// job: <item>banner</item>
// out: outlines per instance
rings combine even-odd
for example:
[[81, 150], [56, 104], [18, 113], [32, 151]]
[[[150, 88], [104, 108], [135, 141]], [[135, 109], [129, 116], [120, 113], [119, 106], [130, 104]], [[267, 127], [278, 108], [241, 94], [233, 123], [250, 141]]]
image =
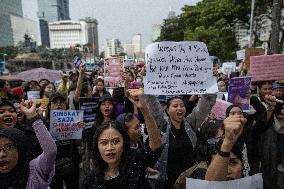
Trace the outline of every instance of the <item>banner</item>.
[[232, 105], [232, 104], [226, 101], [220, 99], [216, 99], [216, 103], [215, 104], [212, 108], [211, 113], [213, 113], [215, 115], [216, 119], [220, 120], [224, 120], [226, 117], [226, 111], [229, 106]]
[[124, 57], [112, 57], [104, 60], [104, 77], [105, 87], [123, 87], [122, 75], [123, 73], [123, 67]]
[[87, 98], [83, 97], [85, 98], [79, 98], [79, 103], [80, 111], [81, 109], [84, 113], [83, 119], [85, 124], [85, 129], [91, 128], [93, 126], [96, 119], [98, 106], [99, 100], [99, 98]]
[[276, 55], [271, 55], [257, 56], [251, 57], [251, 65], [250, 72], [252, 77], [252, 81], [274, 80], [283, 80], [284, 78], [284, 55], [282, 54], [274, 54]]
[[64, 140], [77, 139], [81, 139], [82, 135], [82, 129], [77, 126], [77, 123], [82, 122], [83, 122], [83, 111], [73, 110], [52, 110], [50, 114], [50, 133], [54, 140], [59, 141]]
[[27, 99], [29, 100], [36, 99], [40, 99], [40, 91], [27, 91]]
[[261, 174], [257, 174], [255, 175], [246, 177], [239, 179], [228, 181], [209, 181], [197, 179], [186, 178], [186, 189], [263, 189], [263, 181], [262, 176]]
[[144, 79], [144, 84], [145, 94], [160, 95], [171, 95], [194, 94], [214, 93], [218, 92], [216, 80], [212, 72], [213, 64], [210, 60], [208, 51], [206, 45], [201, 42], [161, 42], [159, 43], [154, 43], [148, 46], [145, 53], [146, 67], [146, 76]]
[[231, 73], [236, 71], [236, 62], [226, 62], [222, 64], [222, 73], [226, 74], [226, 75], [230, 76]]
[[249, 112], [250, 110], [250, 90], [251, 78], [249, 77], [236, 77], [238, 78], [234, 78], [229, 81], [229, 88], [228, 93], [229, 93], [228, 97], [228, 101], [232, 103], [240, 106], [244, 112]]

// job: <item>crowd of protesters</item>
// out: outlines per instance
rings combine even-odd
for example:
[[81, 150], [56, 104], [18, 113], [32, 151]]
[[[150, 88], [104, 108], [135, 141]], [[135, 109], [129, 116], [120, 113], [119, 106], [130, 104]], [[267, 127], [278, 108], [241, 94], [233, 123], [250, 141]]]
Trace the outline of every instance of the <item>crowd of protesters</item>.
[[[126, 69], [123, 75], [124, 87], [114, 89], [110, 91], [104, 86], [104, 75], [99, 70], [86, 75], [86, 66], [82, 64], [78, 70], [62, 75], [62, 81], [58, 87], [47, 79], [25, 82], [22, 87], [23, 91], [22, 95], [16, 95], [11, 92], [8, 81], [0, 80], [0, 188], [7, 189], [35, 188], [68, 189], [119, 188], [140, 189], [153, 188], [158, 189], [185, 188], [185, 178], [193, 178], [212, 181], [222, 181], [238, 179], [258, 173], [263, 173], [264, 189], [281, 188], [277, 184], [278, 175], [284, 171], [284, 108], [283, 101], [284, 85], [279, 81], [265, 81], [251, 83], [251, 105], [255, 111], [246, 113], [237, 105], [232, 105], [227, 108], [225, 120], [217, 120], [210, 111], [218, 98], [226, 100], [229, 79], [228, 75], [220, 73], [215, 66], [214, 74], [218, 80], [218, 94], [172, 96], [161, 96], [143, 95], [143, 78], [145, 74], [145, 68], [138, 68]], [[54, 141], [48, 131], [50, 126], [50, 111], [57, 110], [80, 110], [79, 103], [81, 97], [94, 97], [99, 98], [96, 121], [91, 128], [85, 128], [85, 122], [80, 122], [76, 125], [83, 129], [82, 140], [70, 140]], [[41, 104], [27, 100], [27, 91], [40, 91], [40, 98], [49, 98], [49, 105]]]

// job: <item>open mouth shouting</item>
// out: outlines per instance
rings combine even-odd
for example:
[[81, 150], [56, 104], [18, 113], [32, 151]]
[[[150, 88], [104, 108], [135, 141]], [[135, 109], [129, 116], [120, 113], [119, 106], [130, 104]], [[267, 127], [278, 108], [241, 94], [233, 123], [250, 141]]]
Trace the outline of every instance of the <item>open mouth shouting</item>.
[[7, 116], [2, 118], [2, 123], [4, 124], [4, 128], [7, 128], [14, 127], [15, 123], [15, 121], [13, 117], [14, 116]]
[[0, 173], [4, 173], [9, 167], [9, 162], [4, 160], [0, 160]]

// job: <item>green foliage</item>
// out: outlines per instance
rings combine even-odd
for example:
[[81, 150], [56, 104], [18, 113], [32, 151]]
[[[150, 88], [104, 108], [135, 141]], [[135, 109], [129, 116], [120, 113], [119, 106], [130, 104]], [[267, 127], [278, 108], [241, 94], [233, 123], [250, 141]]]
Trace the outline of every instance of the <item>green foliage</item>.
[[5, 56], [6, 61], [7, 59], [11, 59], [15, 57], [16, 57], [16, 56], [18, 52], [18, 48], [16, 47], [11, 46], [7, 46], [5, 47], [0, 47], [0, 59], [3, 59], [3, 54], [7, 54], [7, 56]]
[[[204, 0], [193, 6], [189, 6], [187, 5], [182, 8], [182, 13], [177, 17], [173, 19], [168, 19], [164, 20], [160, 36], [158, 41], [172, 41], [195, 40], [204, 42], [207, 44], [210, 55], [219, 57], [222, 61], [234, 59], [235, 56], [235, 52], [238, 48], [235, 38], [234, 27], [235, 22], [245, 23], [249, 23], [249, 19], [251, 3], [251, 0]], [[266, 13], [269, 8], [273, 4], [268, 0], [257, 0], [255, 10], [256, 16], [262, 14]]]

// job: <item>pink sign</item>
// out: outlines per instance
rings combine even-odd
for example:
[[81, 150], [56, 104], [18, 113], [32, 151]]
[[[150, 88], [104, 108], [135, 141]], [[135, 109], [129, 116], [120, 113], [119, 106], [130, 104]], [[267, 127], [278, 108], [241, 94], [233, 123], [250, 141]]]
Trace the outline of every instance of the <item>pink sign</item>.
[[256, 81], [273, 80], [283, 80], [284, 78], [284, 55], [282, 54], [274, 54], [276, 55], [272, 55], [254, 56], [250, 57], [250, 63], [251, 61], [250, 68], [250, 72], [252, 77], [252, 81]]
[[104, 70], [104, 76], [105, 86], [108, 87], [121, 87], [123, 82], [122, 82], [123, 64], [124, 58], [122, 57], [111, 57], [113, 58], [109, 58], [105, 59]]
[[225, 119], [226, 115], [226, 110], [231, 104], [232, 106], [232, 104], [226, 101], [220, 100], [221, 99], [216, 99], [216, 102], [211, 111], [212, 115], [213, 113], [217, 119]]

